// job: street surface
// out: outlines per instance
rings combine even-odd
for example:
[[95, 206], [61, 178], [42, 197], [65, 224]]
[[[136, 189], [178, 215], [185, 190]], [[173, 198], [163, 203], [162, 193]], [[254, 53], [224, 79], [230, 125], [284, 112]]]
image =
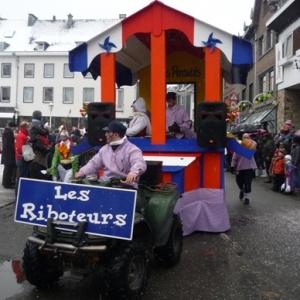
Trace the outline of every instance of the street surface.
[[[235, 182], [235, 176], [229, 173], [225, 173], [226, 196], [231, 225], [231, 229], [224, 233], [212, 233], [196, 232], [184, 238], [184, 246], [181, 260], [175, 267], [168, 269], [161, 268], [152, 260], [150, 276], [143, 300], [171, 300], [224, 299], [228, 300], [259, 299], [277, 299], [296, 300], [300, 299], [300, 285], [299, 281], [300, 267], [299, 235], [300, 229], [300, 197], [294, 196], [287, 196], [270, 191], [271, 185], [263, 183], [263, 178], [257, 178], [253, 180], [253, 191], [250, 197], [250, 205], [245, 205], [238, 198], [239, 192]], [[17, 280], [11, 268], [11, 260], [21, 260], [24, 246], [27, 238], [31, 233], [31, 226], [13, 222], [14, 207], [14, 190], [5, 190], [0, 186], [0, 235], [1, 239], [0, 256], [0, 300], [11, 299], [41, 300], [80, 299], [106, 299], [101, 293], [101, 278], [94, 276], [78, 284], [62, 281], [60, 285], [54, 289], [45, 291], [36, 289], [26, 281]], [[2, 175], [3, 166], [0, 166], [0, 180]]]

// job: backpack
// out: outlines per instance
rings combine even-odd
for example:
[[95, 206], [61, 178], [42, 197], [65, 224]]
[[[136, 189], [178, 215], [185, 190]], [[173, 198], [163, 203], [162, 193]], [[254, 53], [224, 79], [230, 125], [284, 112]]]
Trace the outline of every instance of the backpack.
[[32, 143], [27, 142], [27, 143], [22, 146], [22, 155], [24, 160], [26, 161], [30, 161], [34, 159], [35, 155], [35, 154], [32, 147]]

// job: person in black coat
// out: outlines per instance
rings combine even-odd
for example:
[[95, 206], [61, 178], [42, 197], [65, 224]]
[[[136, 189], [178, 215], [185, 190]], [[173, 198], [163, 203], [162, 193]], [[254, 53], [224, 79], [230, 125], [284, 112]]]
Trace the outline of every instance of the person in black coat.
[[15, 152], [15, 148], [14, 143], [15, 139], [14, 135], [14, 131], [17, 125], [14, 123], [16, 122], [10, 121], [4, 130], [2, 136], [3, 147], [2, 151], [1, 162], [4, 166], [2, 181], [2, 184], [4, 188], [9, 189], [14, 189], [13, 178], [13, 174], [16, 167]]
[[264, 145], [262, 149], [262, 155], [265, 163], [267, 174], [268, 176], [264, 182], [267, 183], [272, 183], [271, 176], [270, 178], [269, 170], [276, 147], [275, 142], [273, 138], [271, 133], [264, 133], [263, 136], [263, 140], [265, 141]]

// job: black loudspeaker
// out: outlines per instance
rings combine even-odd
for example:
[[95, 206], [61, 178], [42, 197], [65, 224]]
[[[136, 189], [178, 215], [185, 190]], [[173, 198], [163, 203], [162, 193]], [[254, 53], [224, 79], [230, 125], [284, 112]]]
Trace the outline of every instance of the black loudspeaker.
[[100, 102], [94, 103], [88, 103], [88, 141], [91, 146], [101, 146], [106, 144], [106, 140], [105, 135], [106, 131], [103, 130], [104, 127], [107, 127], [109, 123], [115, 119], [115, 107], [114, 103], [106, 102]]
[[197, 111], [196, 115], [197, 121], [197, 143], [199, 147], [210, 148], [222, 148], [226, 146], [227, 128], [226, 118], [227, 114], [227, 106], [225, 102], [200, 102], [197, 106]]

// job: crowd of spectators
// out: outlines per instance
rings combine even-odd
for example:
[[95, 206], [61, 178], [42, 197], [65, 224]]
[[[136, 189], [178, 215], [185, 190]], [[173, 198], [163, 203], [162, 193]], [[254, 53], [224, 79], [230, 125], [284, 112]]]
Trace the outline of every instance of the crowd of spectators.
[[255, 171], [255, 176], [265, 177], [264, 183], [272, 184], [272, 190], [276, 192], [280, 192], [287, 195], [296, 194], [300, 194], [300, 130], [298, 130], [293, 126], [292, 121], [288, 119], [285, 122], [279, 132], [275, 135], [265, 130], [260, 130], [256, 133], [250, 134], [251, 139], [256, 141], [257, 145], [255, 156], [255, 160], [258, 168]]

